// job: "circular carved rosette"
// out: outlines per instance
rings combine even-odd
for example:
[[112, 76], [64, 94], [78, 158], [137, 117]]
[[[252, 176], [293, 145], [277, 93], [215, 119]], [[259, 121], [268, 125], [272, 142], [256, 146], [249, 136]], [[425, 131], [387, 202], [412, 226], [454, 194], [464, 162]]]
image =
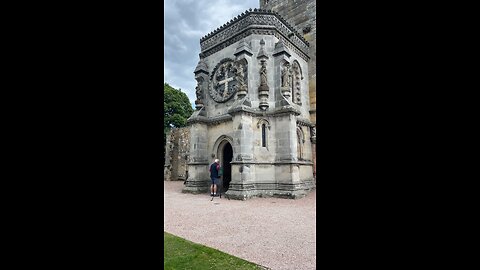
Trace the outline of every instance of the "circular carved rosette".
[[218, 64], [215, 68], [211, 81], [211, 85], [209, 93], [213, 100], [220, 103], [228, 101], [237, 91], [238, 86], [237, 85], [236, 75], [235, 73], [236, 71], [233, 60], [224, 60]]

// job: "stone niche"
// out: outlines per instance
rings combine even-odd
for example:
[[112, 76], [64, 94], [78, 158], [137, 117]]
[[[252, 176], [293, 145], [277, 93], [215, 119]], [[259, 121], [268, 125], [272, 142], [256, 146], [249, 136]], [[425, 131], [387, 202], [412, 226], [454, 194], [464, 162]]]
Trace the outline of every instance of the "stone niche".
[[194, 73], [198, 83], [197, 90], [196, 110], [188, 120], [189, 140], [187, 163], [189, 175], [182, 192], [200, 193], [209, 192], [210, 180], [208, 168], [215, 158], [219, 159], [224, 172], [222, 178], [225, 194], [230, 198], [243, 200], [257, 196], [274, 196], [288, 198], [298, 198], [304, 196], [316, 186], [313, 176], [312, 143], [312, 131], [313, 125], [310, 120], [310, 107], [308, 74], [309, 44], [302, 36], [278, 14], [264, 10], [250, 9], [201, 39], [199, 61]]

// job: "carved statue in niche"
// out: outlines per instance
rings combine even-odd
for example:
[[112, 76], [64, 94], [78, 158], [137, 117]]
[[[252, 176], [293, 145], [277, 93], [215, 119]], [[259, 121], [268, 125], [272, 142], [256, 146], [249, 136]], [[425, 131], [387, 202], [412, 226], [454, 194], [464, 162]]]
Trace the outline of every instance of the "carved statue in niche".
[[240, 88], [245, 85], [244, 76], [243, 65], [240, 63], [238, 63], [236, 71], [237, 80], [240, 86]]
[[196, 96], [198, 100], [199, 98], [199, 100], [203, 98], [203, 79], [201, 78], [197, 78], [197, 85], [195, 89], [196, 89]]
[[196, 77], [197, 82], [197, 86], [195, 88], [196, 98], [195, 103], [196, 105], [200, 105], [203, 104], [203, 100], [204, 86], [203, 84], [204, 80], [202, 77], [198, 77], [197, 79]]
[[267, 86], [267, 77], [265, 61], [262, 61], [261, 63], [262, 65], [260, 69], [260, 77], [261, 79], [260, 86]]
[[245, 81], [244, 66], [243, 64], [239, 62], [236, 66], [235, 69], [236, 80], [237, 82], [236, 86], [238, 90], [242, 91], [246, 91], [247, 89]]
[[290, 86], [290, 69], [289, 65], [284, 65], [281, 72], [281, 86], [284, 87], [289, 88]]
[[267, 84], [267, 73], [265, 60], [261, 60], [260, 77], [260, 85], [258, 89], [259, 91], [259, 100], [260, 98], [259, 108], [262, 110], [267, 110], [269, 106], [268, 104], [269, 88]]

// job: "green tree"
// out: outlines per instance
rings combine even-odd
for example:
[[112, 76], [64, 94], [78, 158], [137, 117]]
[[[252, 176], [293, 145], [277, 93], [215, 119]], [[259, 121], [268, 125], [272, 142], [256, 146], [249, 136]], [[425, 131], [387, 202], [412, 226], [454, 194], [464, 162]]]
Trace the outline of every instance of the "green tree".
[[190, 102], [187, 95], [179, 89], [175, 89], [168, 84], [164, 82], [164, 156], [165, 154], [165, 150], [166, 134], [173, 128], [177, 128], [186, 126], [187, 120], [192, 114], [194, 111]]

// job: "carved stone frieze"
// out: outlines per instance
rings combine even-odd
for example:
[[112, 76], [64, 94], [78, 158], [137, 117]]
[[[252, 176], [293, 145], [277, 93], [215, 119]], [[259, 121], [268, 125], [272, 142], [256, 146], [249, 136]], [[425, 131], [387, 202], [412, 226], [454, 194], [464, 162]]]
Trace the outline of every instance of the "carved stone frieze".
[[285, 43], [285, 45], [299, 54], [303, 58], [308, 61], [309, 44], [296, 30], [277, 14], [273, 12], [263, 11], [246, 11], [246, 13], [242, 13], [242, 15], [235, 18], [201, 39], [200, 42], [201, 49], [206, 57], [238, 41], [251, 34], [274, 35]]

